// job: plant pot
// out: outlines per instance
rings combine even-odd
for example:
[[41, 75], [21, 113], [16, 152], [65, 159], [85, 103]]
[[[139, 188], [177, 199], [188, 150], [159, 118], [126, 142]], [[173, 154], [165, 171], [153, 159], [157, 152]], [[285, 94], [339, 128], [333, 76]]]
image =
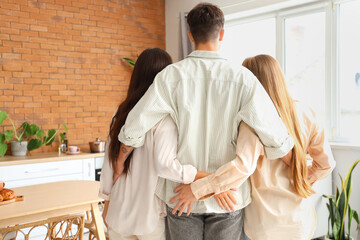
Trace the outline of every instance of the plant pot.
[[19, 142], [17, 141], [12, 141], [11, 144], [11, 152], [13, 156], [26, 156], [27, 150], [27, 146], [28, 142], [26, 141]]

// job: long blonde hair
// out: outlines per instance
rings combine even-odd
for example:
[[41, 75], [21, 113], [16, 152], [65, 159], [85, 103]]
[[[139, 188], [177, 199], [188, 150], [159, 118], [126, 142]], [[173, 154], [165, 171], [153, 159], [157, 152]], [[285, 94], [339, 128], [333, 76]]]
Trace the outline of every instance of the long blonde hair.
[[291, 170], [290, 180], [292, 178], [295, 191], [301, 197], [306, 198], [314, 193], [315, 193], [311, 186], [307, 180], [307, 175], [308, 177], [306, 154], [303, 143], [299, 120], [296, 111], [294, 104], [294, 101], [291, 97], [287, 89], [284, 75], [278, 62], [272, 57], [268, 55], [256, 55], [258, 56], [248, 58], [244, 60], [243, 65], [251, 71], [256, 76], [263, 86], [272, 100], [282, 120], [287, 128], [295, 143], [292, 154], [290, 166]]

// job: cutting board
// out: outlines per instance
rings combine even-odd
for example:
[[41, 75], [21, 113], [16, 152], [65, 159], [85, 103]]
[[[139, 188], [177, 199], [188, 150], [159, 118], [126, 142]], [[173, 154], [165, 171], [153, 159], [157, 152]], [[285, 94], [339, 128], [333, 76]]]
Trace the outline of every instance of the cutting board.
[[23, 201], [24, 200], [24, 196], [20, 195], [21, 196], [14, 196], [16, 197], [10, 200], [2, 201], [0, 202], [0, 206], [9, 204], [15, 202], [19, 201]]

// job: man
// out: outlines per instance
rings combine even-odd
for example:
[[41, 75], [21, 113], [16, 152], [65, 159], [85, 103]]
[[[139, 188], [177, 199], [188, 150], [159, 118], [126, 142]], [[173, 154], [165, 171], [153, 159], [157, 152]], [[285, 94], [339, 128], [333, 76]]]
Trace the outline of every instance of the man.
[[[212, 4], [202, 3], [194, 7], [188, 14], [187, 19], [190, 28], [189, 37], [195, 45], [195, 50], [185, 59], [169, 66], [157, 75], [152, 86], [129, 114], [126, 122], [119, 135], [119, 141], [123, 143], [120, 150], [116, 172], [114, 180], [121, 174], [123, 163], [133, 148], [143, 145], [145, 133], [169, 113], [178, 127], [179, 134], [178, 159], [184, 164], [191, 164], [201, 171], [213, 173], [222, 165], [234, 159], [238, 126], [241, 120], [245, 122], [254, 129], [266, 147], [266, 152], [269, 159], [273, 159], [285, 156], [293, 148], [293, 142], [280, 118], [272, 102], [261, 85], [253, 74], [245, 68], [238, 66], [234, 66], [216, 52], [224, 35], [224, 17], [222, 11]], [[176, 204], [168, 202], [174, 195], [173, 191], [177, 184], [168, 180], [161, 179], [158, 184], [157, 195], [166, 202], [168, 207], [167, 234], [167, 239], [214, 239], [231, 240], [240, 238], [242, 227], [242, 209], [251, 202], [249, 183], [245, 182], [233, 194], [237, 203], [234, 212], [230, 213], [220, 208], [214, 198], [209, 198], [203, 201], [195, 202], [189, 217], [184, 215], [176, 216], [171, 213]]]

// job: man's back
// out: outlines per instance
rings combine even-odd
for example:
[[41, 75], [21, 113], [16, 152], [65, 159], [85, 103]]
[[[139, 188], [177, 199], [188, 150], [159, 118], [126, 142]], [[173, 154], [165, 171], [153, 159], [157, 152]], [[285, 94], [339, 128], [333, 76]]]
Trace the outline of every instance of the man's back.
[[[235, 67], [217, 53], [212, 51], [195, 51], [184, 60], [169, 66], [157, 76], [156, 81], [164, 81], [165, 91], [170, 93], [172, 111], [171, 115], [178, 128], [179, 134], [178, 157], [182, 164], [191, 164], [201, 171], [213, 173], [222, 165], [232, 160], [235, 156], [235, 149], [238, 126], [243, 117], [240, 110], [247, 103], [247, 99], [253, 90], [254, 86], [261, 87], [257, 80], [250, 71], [240, 66]], [[177, 184], [168, 180], [160, 180], [156, 194], [167, 203], [174, 196], [173, 191]], [[207, 212], [224, 212], [213, 198], [195, 204], [192, 212], [202, 213]], [[247, 181], [234, 194], [238, 202], [237, 209], [244, 208], [250, 201], [249, 186]]]

